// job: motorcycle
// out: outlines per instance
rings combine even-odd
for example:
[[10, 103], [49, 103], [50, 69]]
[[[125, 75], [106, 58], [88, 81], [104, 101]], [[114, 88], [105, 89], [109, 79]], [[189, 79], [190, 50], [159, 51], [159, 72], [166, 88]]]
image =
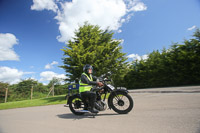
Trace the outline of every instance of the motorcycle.
[[[96, 92], [97, 97], [96, 98], [95, 105], [95, 109], [97, 109], [99, 111], [105, 111], [107, 108], [108, 105], [109, 109], [112, 109], [119, 114], [126, 114], [130, 112], [133, 108], [134, 104], [132, 97], [129, 95], [127, 90], [125, 89], [115, 89], [115, 87], [109, 83], [112, 80], [104, 79], [100, 81], [105, 85], [102, 87], [97, 87], [92, 89], [92, 91]], [[84, 115], [85, 113], [89, 113], [90, 111], [86, 109], [89, 105], [89, 100], [87, 99], [83, 99], [80, 94], [74, 94], [68, 98], [67, 104], [68, 104], [70, 109], [73, 114], [78, 115]], [[106, 98], [108, 97], [107, 104], [106, 102]]]

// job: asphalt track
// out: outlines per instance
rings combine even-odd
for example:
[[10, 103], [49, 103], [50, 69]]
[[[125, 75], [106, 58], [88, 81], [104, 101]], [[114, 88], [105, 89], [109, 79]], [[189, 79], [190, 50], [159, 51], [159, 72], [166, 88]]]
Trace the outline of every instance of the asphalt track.
[[130, 91], [130, 95], [134, 98], [134, 109], [128, 114], [124, 115], [120, 115], [116, 113], [112, 110], [108, 110], [101, 112], [94, 118], [89, 114], [82, 116], [76, 116], [71, 113], [69, 109], [63, 105], [56, 105], [24, 108], [4, 110], [0, 110], [0, 133], [124, 133], [191, 133], [200, 133], [200, 86], [194, 86], [190, 87], [178, 87], [143, 89], [138, 90]]

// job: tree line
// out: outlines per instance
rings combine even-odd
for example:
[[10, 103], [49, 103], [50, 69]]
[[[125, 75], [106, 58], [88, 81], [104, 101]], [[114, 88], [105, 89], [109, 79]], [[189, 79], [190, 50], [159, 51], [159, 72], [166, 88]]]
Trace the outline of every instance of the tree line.
[[194, 38], [189, 40], [185, 40], [183, 44], [176, 43], [174, 44], [168, 49], [163, 48], [161, 52], [157, 50], [152, 52], [148, 55], [148, 59], [139, 61], [133, 61], [129, 71], [124, 78], [124, 81], [126, 81], [124, 85], [128, 88], [135, 88], [158, 87], [175, 86], [188, 85], [199, 85], [200, 83], [200, 30], [198, 29], [197, 29], [193, 36]]
[[[12, 102], [10, 101], [15, 101], [31, 99], [31, 89], [33, 89], [32, 92], [32, 98], [34, 99], [47, 97], [48, 93], [49, 93], [53, 83], [54, 85], [54, 94], [57, 95], [62, 95], [67, 93], [68, 84], [64, 84], [64, 85], [59, 82], [56, 78], [53, 78], [49, 83], [48, 85], [45, 85], [41, 83], [36, 80], [30, 79], [23, 80], [20, 82], [19, 83], [10, 85], [11, 84], [0, 82], [0, 103], [4, 102], [6, 91], [6, 87], [8, 90], [8, 97], [7, 101]], [[50, 95], [51, 97], [52, 95], [52, 91]]]

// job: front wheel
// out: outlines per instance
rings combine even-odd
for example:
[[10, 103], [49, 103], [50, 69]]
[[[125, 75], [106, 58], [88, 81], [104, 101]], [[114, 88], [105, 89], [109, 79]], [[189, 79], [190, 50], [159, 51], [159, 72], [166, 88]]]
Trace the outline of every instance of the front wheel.
[[132, 98], [128, 93], [124, 92], [115, 92], [117, 93], [113, 93], [110, 98], [110, 102], [109, 100], [111, 108], [116, 112], [120, 114], [126, 114], [130, 112], [132, 110], [134, 103]]

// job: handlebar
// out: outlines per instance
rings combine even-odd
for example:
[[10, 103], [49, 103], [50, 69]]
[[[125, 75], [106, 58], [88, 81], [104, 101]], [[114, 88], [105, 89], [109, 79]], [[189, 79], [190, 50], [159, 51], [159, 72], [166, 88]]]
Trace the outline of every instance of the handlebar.
[[111, 79], [105, 79], [102, 81], [111, 81]]
[[105, 87], [103, 85], [102, 87], [98, 87], [92, 88], [93, 93], [95, 91], [97, 91], [101, 90]]

